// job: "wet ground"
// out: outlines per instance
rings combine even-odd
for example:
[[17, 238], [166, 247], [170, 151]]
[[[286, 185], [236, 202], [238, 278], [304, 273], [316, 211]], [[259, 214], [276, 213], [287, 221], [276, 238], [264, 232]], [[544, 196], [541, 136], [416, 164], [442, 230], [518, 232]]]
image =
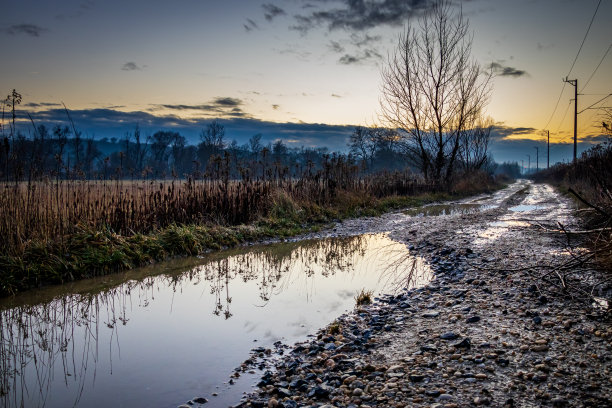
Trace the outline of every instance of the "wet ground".
[[[324, 328], [310, 341], [298, 345], [260, 381], [260, 392], [243, 401], [240, 406], [323, 407], [447, 407], [479, 406], [514, 407], [612, 406], [612, 330], [607, 311], [598, 304], [559, 290], [559, 282], [552, 268], [542, 270], [542, 266], [560, 265], [571, 256], [566, 249], [566, 236], [558, 232], [558, 222], [567, 228], [575, 227], [571, 202], [560, 196], [549, 186], [521, 181], [498, 193], [455, 203], [457, 209], [433, 210], [437, 215], [396, 213], [377, 219], [347, 222], [324, 235], [354, 234], [363, 231], [387, 229], [390, 237], [409, 246], [411, 252], [424, 258], [436, 273], [430, 285], [393, 296], [383, 297], [373, 305], [340, 316], [333, 325], [339, 329]], [[482, 205], [482, 211], [472, 212], [473, 205]]]
[[[238, 378], [229, 377], [254, 348], [282, 350], [281, 345], [300, 341], [354, 305], [354, 299], [361, 290], [392, 293], [407, 286], [422, 286], [432, 278], [431, 271], [421, 258], [410, 256], [406, 246], [391, 240], [382, 233], [263, 245], [213, 253], [200, 258], [182, 259], [128, 272], [25, 293], [20, 296], [1, 300], [0, 385], [4, 393], [0, 399], [0, 406], [93, 407], [175, 407], [188, 401], [209, 399], [207, 406], [226, 407], [238, 401], [256, 380], [257, 374], [245, 373]], [[407, 269], [415, 272], [410, 276], [406, 274]]]
[[[274, 244], [237, 249], [41, 291], [4, 301], [1, 312], [2, 326], [0, 387], [5, 393], [2, 406], [156, 406], [359, 407], [428, 406], [447, 407], [478, 405], [505, 406], [612, 406], [611, 329], [601, 310], [588, 303], [571, 302], [555, 295], [554, 289], [534, 280], [529, 265], [560, 262], [568, 256], [557, 222], [568, 228], [575, 226], [571, 203], [549, 187], [520, 181], [494, 194], [340, 223], [336, 228]], [[375, 304], [354, 309], [354, 296], [363, 288], [378, 296]], [[238, 402], [257, 383], [260, 391]]]

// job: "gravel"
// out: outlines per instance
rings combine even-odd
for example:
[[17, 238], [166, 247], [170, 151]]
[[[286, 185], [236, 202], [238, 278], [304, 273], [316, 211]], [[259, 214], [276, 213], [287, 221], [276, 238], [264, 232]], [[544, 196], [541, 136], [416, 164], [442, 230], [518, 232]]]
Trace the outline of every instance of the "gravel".
[[[266, 367], [256, 392], [245, 397], [236, 407], [401, 407], [423, 406], [447, 408], [469, 406], [523, 407], [612, 407], [612, 329], [608, 313], [587, 303], [574, 301], [533, 280], [528, 267], [536, 263], [552, 262], [566, 256], [559, 237], [537, 226], [559, 220], [572, 226], [571, 205], [548, 187], [521, 182], [487, 200], [498, 206], [478, 214], [432, 217], [385, 216], [377, 222], [370, 220], [362, 223], [362, 231], [386, 229], [394, 240], [407, 243], [413, 254], [425, 257], [436, 272], [434, 280], [426, 287], [379, 296], [373, 304], [359, 307], [338, 317], [330, 326], [321, 329], [308, 340], [290, 347], [277, 343], [273, 351], [256, 353], [235, 372], [235, 377], [255, 366]], [[512, 206], [537, 203], [534, 209], [519, 213], [508, 209]], [[344, 231], [348, 235], [359, 231], [352, 221]], [[342, 225], [332, 234], [343, 234]], [[516, 193], [529, 186], [528, 194]], [[498, 228], [500, 221], [508, 225]]]

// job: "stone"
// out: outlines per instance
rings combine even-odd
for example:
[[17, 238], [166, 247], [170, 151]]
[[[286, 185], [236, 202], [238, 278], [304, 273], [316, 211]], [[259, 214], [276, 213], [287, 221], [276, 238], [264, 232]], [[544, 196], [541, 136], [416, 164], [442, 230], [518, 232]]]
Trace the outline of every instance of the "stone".
[[459, 348], [470, 349], [471, 347], [471, 342], [470, 338], [464, 338], [462, 341], [453, 345], [455, 348]]
[[456, 333], [452, 332], [448, 332], [441, 334], [439, 337], [444, 340], [454, 340], [458, 338], [459, 337]]

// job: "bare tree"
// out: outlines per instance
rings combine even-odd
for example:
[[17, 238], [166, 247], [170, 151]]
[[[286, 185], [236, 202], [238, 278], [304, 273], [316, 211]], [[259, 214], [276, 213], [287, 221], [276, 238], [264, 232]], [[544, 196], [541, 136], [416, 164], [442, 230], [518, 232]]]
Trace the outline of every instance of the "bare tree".
[[370, 129], [362, 126], [356, 126], [350, 137], [348, 144], [351, 153], [356, 157], [361, 159], [368, 167], [371, 166], [376, 149], [376, 144]]
[[248, 143], [250, 151], [253, 153], [254, 158], [256, 158], [259, 153], [263, 148], [263, 146], [261, 142], [262, 135], [259, 133], [254, 135], [249, 139]]
[[460, 140], [459, 156], [461, 168], [467, 172], [475, 171], [483, 169], [490, 163], [489, 148], [490, 135], [494, 124], [492, 118], [478, 118], [477, 122], [473, 123], [464, 130], [460, 132], [459, 140]]
[[406, 152], [427, 179], [439, 184], [450, 182], [460, 150], [460, 135], [481, 113], [488, 100], [490, 89], [490, 78], [471, 57], [472, 38], [468, 30], [469, 25], [461, 11], [454, 13], [452, 3], [447, 0], [440, 0], [414, 24], [410, 24], [400, 36], [395, 52], [391, 54], [382, 70], [383, 94], [381, 98], [382, 117], [388, 126], [400, 130]]
[[215, 120], [208, 124], [206, 128], [201, 131], [200, 136], [201, 141], [198, 145], [198, 158], [204, 169], [207, 168], [209, 159], [213, 156], [220, 154], [225, 145], [224, 139], [225, 135], [225, 127], [216, 120]]

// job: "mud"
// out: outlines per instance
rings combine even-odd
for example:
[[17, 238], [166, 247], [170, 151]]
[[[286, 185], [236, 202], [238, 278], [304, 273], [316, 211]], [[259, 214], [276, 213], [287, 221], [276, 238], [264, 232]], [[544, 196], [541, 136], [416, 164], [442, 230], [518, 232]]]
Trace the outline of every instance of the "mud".
[[[480, 211], [445, 211], [434, 216], [423, 214], [419, 216], [399, 212], [372, 219], [348, 221], [315, 236], [351, 235], [372, 232], [387, 232], [392, 239], [406, 244], [412, 253], [427, 259], [437, 275], [428, 286], [393, 296], [383, 296], [372, 305], [359, 307], [319, 331], [311, 341], [296, 345], [284, 356], [277, 359], [259, 384], [260, 390], [236, 406], [285, 407], [454, 407], [486, 405], [511, 407], [564, 406], [612, 406], [612, 330], [606, 305], [610, 291], [603, 288], [597, 303], [562, 291], [553, 275], [546, 280], [536, 279], [538, 266], [562, 264], [570, 255], [566, 249], [566, 237], [557, 231], [559, 223], [568, 228], [577, 227], [571, 202], [558, 194], [549, 186], [521, 181], [495, 194], [457, 202], [458, 206], [478, 204]], [[596, 277], [600, 272], [592, 271], [583, 284]]]

